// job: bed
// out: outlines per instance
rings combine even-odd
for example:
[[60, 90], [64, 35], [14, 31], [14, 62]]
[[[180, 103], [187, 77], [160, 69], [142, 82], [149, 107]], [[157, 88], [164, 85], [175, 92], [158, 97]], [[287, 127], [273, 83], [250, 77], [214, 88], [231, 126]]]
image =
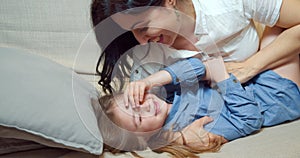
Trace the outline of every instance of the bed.
[[[95, 72], [95, 67], [100, 53], [100, 49], [96, 42], [90, 23], [89, 10], [90, 0], [45, 0], [41, 1], [27, 0], [2, 0], [0, 7], [0, 71], [1, 75], [0, 90], [0, 158], [28, 158], [44, 158], [83, 158], [108, 157], [119, 158], [134, 157], [130, 152], [114, 155], [108, 152], [103, 152], [102, 138], [98, 128], [102, 126], [97, 124], [97, 117], [94, 111], [97, 106], [97, 98], [101, 92], [97, 83], [98, 77]], [[255, 134], [231, 142], [224, 145], [219, 152], [198, 154], [203, 158], [248, 158], [257, 157], [272, 158], [276, 157], [295, 158], [300, 157], [300, 119], [273, 127], [265, 128]], [[168, 153], [157, 154], [149, 150], [137, 153], [144, 157], [168, 157]]]

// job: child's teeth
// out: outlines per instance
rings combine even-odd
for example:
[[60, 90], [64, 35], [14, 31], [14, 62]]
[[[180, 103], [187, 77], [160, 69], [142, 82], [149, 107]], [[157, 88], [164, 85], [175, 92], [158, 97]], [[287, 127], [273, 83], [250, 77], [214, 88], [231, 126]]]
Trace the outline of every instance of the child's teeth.
[[155, 42], [158, 42], [160, 39], [160, 37], [156, 37]]

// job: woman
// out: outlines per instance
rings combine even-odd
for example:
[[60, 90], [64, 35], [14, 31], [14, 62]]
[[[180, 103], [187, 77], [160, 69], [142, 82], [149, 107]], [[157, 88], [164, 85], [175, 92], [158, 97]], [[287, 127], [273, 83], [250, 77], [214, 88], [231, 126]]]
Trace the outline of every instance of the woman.
[[[145, 99], [137, 110], [131, 106], [126, 106], [126, 95], [120, 94], [114, 96], [106, 96], [100, 99], [101, 108], [103, 113], [99, 119], [103, 131], [104, 143], [118, 149], [130, 151], [141, 150], [148, 145], [157, 152], [166, 151], [173, 153], [182, 153], [182, 157], [188, 156], [192, 153], [199, 153], [205, 151], [214, 151], [219, 148], [221, 144], [250, 134], [258, 130], [263, 126], [273, 126], [289, 120], [293, 120], [300, 117], [300, 93], [299, 88], [293, 81], [281, 77], [273, 71], [268, 70], [256, 76], [252, 79], [243, 87], [234, 76], [227, 74], [221, 58], [209, 60], [206, 64], [206, 72], [205, 67], [199, 59], [195, 58], [179, 61], [156, 73], [140, 81], [141, 83], [164, 84], [171, 82], [178, 85], [178, 78], [182, 86], [181, 92], [175, 96], [173, 104], [169, 104], [152, 94], [146, 94]], [[198, 137], [198, 144], [186, 144], [186, 138], [196, 129]], [[220, 95], [217, 90], [210, 88], [206, 81], [197, 81], [209, 74], [211, 75], [205, 77], [217, 82]], [[117, 140], [124, 139], [121, 146], [114, 146]], [[171, 130], [176, 131], [174, 135], [162, 132]], [[110, 129], [117, 133], [120, 137], [113, 135]], [[283, 83], [287, 86], [284, 89], [280, 88]], [[203, 123], [199, 122], [199, 118], [205, 119]], [[113, 129], [110, 120], [116, 124]], [[212, 117], [214, 121], [209, 120], [206, 116]], [[202, 131], [201, 128], [206, 123], [208, 123]], [[142, 89], [141, 86], [136, 86]]]
[[[268, 69], [274, 69], [275, 72], [279, 71], [284, 72], [289, 71], [293, 71], [294, 75], [284, 77], [292, 78], [299, 85], [300, 82], [299, 59], [300, 20], [298, 12], [300, 5], [298, 0], [268, 0], [262, 1], [258, 0], [252, 1], [238, 0], [224, 1], [174, 0], [154, 0], [148, 1], [132, 0], [116, 1], [112, 0], [103, 2], [99, 0], [94, 0], [91, 7], [91, 13], [94, 27], [104, 19], [118, 12], [128, 9], [144, 6], [162, 6], [169, 9], [168, 16], [147, 10], [144, 12], [146, 16], [137, 18], [137, 20], [148, 19], [141, 22], [128, 25], [131, 21], [126, 19], [134, 19], [132, 15], [144, 15], [140, 9], [132, 14], [129, 10], [128, 14], [118, 14], [112, 18], [124, 28], [130, 31], [122, 36], [125, 41], [120, 38], [115, 40], [111, 47], [105, 47], [104, 53], [100, 57], [99, 62], [105, 60], [103, 68], [100, 72], [101, 78], [99, 82], [105, 90], [112, 91], [111, 82], [111, 70], [115, 63], [124, 52], [138, 43], [143, 44], [147, 42], [160, 42], [176, 49], [197, 51], [202, 50], [209, 54], [214, 52], [209, 49], [209, 45], [214, 41], [226, 62], [242, 62], [228, 64], [229, 71], [235, 74], [239, 80], [243, 83], [250, 79], [257, 74]], [[259, 43], [259, 39], [253, 21], [259, 22], [268, 26], [266, 35], [277, 31], [277, 27], [285, 29], [271, 44], [258, 51]], [[164, 20], [154, 21], [165, 16]], [[127, 45], [124, 50], [122, 44]], [[275, 70], [279, 65], [281, 69]], [[190, 21], [186, 18], [181, 17], [190, 17]], [[119, 48], [119, 52], [115, 48]]]

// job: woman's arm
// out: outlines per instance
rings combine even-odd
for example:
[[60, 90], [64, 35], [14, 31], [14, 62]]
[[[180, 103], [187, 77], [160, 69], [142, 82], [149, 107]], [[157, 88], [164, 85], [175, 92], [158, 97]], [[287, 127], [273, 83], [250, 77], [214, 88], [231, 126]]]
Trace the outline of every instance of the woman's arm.
[[[272, 42], [267, 46], [261, 49], [254, 55], [243, 62], [237, 63], [226, 63], [226, 65], [228, 72], [232, 73], [243, 83], [247, 81], [256, 75], [268, 69], [272, 69], [277, 67], [290, 61], [290, 60], [295, 54], [299, 54], [300, 44], [300, 16], [299, 12], [300, 8], [300, 0], [283, 0], [280, 12], [279, 20], [277, 22], [275, 27], [279, 27], [284, 31]], [[276, 31], [278, 31], [278, 28], [274, 28]]]
[[[240, 63], [226, 63], [227, 71], [234, 74], [239, 80], [243, 83], [247, 81], [259, 73], [269, 69], [273, 69], [284, 64], [291, 61], [295, 54], [299, 54], [300, 46], [300, 25], [296, 25], [298, 26], [293, 27], [282, 32], [275, 40], [265, 47], [259, 50], [256, 54], [249, 58], [245, 61]], [[271, 28], [274, 29], [279, 29], [277, 28]]]
[[283, 0], [282, 5], [280, 10], [280, 14], [279, 19], [276, 24], [276, 26], [284, 28], [291, 28], [295, 26], [300, 24], [300, 16], [299, 12], [300, 8], [300, 1], [298, 0]]

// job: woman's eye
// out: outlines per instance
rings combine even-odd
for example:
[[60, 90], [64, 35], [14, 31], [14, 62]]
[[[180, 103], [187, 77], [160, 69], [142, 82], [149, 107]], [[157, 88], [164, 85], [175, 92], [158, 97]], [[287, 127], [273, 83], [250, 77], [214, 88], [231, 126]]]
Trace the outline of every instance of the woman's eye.
[[144, 28], [140, 28], [139, 31], [140, 32], [146, 32], [148, 29], [148, 27], [142, 27]]

